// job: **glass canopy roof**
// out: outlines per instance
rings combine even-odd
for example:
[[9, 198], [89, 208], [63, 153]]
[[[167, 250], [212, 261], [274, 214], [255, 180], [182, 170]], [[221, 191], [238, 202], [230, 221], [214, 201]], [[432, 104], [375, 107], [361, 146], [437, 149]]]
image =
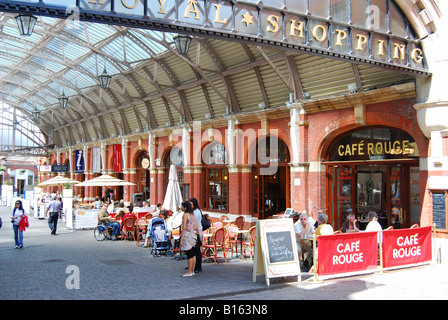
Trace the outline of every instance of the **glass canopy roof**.
[[84, 90], [99, 85], [98, 77], [106, 66], [108, 74], [112, 76], [123, 72], [147, 59], [157, 55], [166, 50], [162, 42], [169, 43], [173, 42], [171, 34], [148, 30], [133, 31], [122, 27], [76, 21], [67, 21], [40, 16], [32, 35], [27, 37], [20, 35], [14, 18], [15, 14], [0, 13], [0, 25], [3, 35], [0, 47], [0, 57], [1, 97], [5, 102], [30, 114], [36, 108], [40, 111], [45, 109], [50, 105], [59, 103], [57, 99], [63, 90], [67, 96], [75, 95]]

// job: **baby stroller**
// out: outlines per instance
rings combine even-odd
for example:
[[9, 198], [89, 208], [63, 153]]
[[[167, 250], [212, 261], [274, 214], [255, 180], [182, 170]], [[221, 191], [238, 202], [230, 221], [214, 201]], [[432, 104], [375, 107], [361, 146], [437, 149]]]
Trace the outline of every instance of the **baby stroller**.
[[151, 225], [152, 245], [152, 249], [151, 254], [152, 252], [153, 257], [160, 256], [161, 251], [165, 251], [167, 256], [171, 257], [175, 253], [170, 248], [170, 244], [169, 239], [167, 233], [167, 228], [165, 222], [162, 218], [154, 218]]

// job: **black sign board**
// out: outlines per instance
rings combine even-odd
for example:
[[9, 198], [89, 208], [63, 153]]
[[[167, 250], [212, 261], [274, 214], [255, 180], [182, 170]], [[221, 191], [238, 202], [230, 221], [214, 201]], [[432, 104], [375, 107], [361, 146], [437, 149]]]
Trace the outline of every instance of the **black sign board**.
[[255, 251], [253, 274], [253, 281], [256, 282], [256, 275], [265, 275], [266, 285], [270, 285], [270, 278], [278, 277], [297, 276], [298, 283], [301, 281], [300, 268], [296, 242], [293, 223], [293, 219], [287, 218], [285, 219], [278, 219], [258, 220], [256, 228]]
[[266, 233], [267, 247], [268, 255], [270, 263], [283, 262], [294, 261], [294, 251], [293, 253], [291, 234], [289, 231], [284, 231], [280, 232], [270, 232]]
[[57, 165], [52, 165], [52, 172], [68, 172], [69, 170], [69, 165], [55, 164]]
[[433, 203], [432, 207], [433, 211], [433, 221], [436, 225], [436, 229], [446, 229], [446, 204], [445, 193], [432, 193]]

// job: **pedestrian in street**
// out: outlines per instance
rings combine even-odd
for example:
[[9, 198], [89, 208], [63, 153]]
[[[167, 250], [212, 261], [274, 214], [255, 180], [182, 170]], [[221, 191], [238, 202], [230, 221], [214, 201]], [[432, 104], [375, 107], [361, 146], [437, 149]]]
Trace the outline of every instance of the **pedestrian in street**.
[[187, 273], [183, 274], [182, 277], [190, 277], [195, 275], [194, 270], [196, 262], [196, 248], [199, 230], [198, 226], [198, 222], [193, 212], [192, 206], [189, 201], [184, 201], [181, 205], [181, 210], [184, 211], [182, 222], [182, 227], [181, 240], [180, 242], [181, 246], [181, 250], [185, 253], [187, 257], [188, 269]]
[[19, 200], [15, 201], [15, 206], [11, 213], [10, 217], [13, 224], [14, 236], [15, 244], [15, 248], [23, 248], [23, 231], [20, 230], [20, 222], [25, 214], [22, 204], [23, 203]]
[[202, 256], [201, 249], [202, 243], [201, 241], [203, 228], [202, 230], [202, 212], [199, 208], [198, 200], [196, 198], [192, 198], [191, 197], [190, 202], [192, 206], [193, 212], [196, 218], [197, 218], [199, 233], [197, 245], [195, 246], [196, 250], [195, 254], [196, 258], [196, 260], [194, 272], [197, 273], [202, 271]]
[[56, 235], [58, 218], [60, 213], [62, 209], [61, 207], [61, 203], [58, 201], [56, 196], [54, 196], [47, 209], [46, 214], [48, 218], [48, 223], [49, 227], [51, 230], [51, 235]]

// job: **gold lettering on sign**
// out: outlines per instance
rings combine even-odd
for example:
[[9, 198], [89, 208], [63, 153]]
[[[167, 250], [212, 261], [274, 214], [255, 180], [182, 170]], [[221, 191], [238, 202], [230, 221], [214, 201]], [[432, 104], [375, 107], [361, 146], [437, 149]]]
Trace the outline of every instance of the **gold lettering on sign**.
[[357, 42], [357, 46], [356, 50], [363, 50], [363, 45], [367, 43], [367, 37], [365, 35], [357, 34], [358, 41]]
[[410, 154], [414, 152], [409, 145], [409, 140], [397, 141], [399, 140], [392, 141], [388, 141], [372, 143], [370, 142], [366, 144], [364, 140], [362, 140], [358, 143], [349, 144], [343, 145], [338, 145], [337, 151], [339, 156], [358, 156], [369, 155], [367, 156], [379, 155], [383, 153], [388, 154]]
[[121, 0], [121, 1], [123, 5], [124, 6], [129, 9], [133, 9], [136, 8], [139, 3], [140, 0], [134, 0], [135, 2], [133, 6], [128, 5], [126, 2], [126, 0]]
[[[195, 15], [195, 19], [197, 20], [200, 20], [199, 11], [197, 5], [197, 1], [193, 0], [189, 0], [188, 2], [189, 2], [188, 6], [185, 12], [184, 18], [190, 18], [189, 14], [192, 13], [196, 14]], [[193, 5], [193, 10], [192, 8]]]
[[[278, 17], [274, 15], [270, 15], [268, 18], [268, 22], [269, 22], [271, 26], [268, 25], [267, 27], [267, 31], [270, 32], [274, 32], [274, 33], [278, 31], [279, 29], [278, 21]], [[273, 28], [270, 27], [272, 26]]]
[[[298, 31], [299, 33], [297, 36], [301, 38], [304, 38], [303, 27], [304, 29], [304, 22], [298, 21], [300, 22], [298, 22], [294, 20], [290, 20], [291, 24], [290, 29], [290, 36], [294, 36], [295, 35], [295, 31]], [[295, 25], [298, 24], [298, 26]]]
[[160, 14], [166, 14], [164, 7], [165, 4], [167, 0], [159, 0], [160, 8], [161, 9], [157, 12]]
[[[313, 29], [312, 33], [314, 38], [318, 41], [321, 42], [325, 40], [327, 36], [327, 30], [321, 25], [316, 25]], [[319, 38], [318, 32], [319, 28], [321, 31], [321, 35]]]
[[[401, 60], [405, 59], [405, 45], [395, 44], [394, 45], [394, 53], [393, 58], [396, 59], [401, 59]], [[400, 52], [400, 56], [399, 54]]]
[[227, 23], [227, 18], [226, 18], [223, 20], [221, 20], [220, 15], [220, 8], [223, 6], [221, 5], [216, 4], [214, 5], [216, 9], [216, 14], [215, 18], [214, 23], [223, 23], [223, 24]]
[[377, 54], [380, 55], [384, 55], [384, 40], [378, 40], [378, 50]]
[[419, 63], [421, 63], [423, 59], [423, 53], [421, 49], [415, 48], [416, 49], [412, 50], [411, 56], [414, 62]]
[[337, 37], [336, 45], [342, 46], [342, 40], [346, 38], [347, 37], [347, 33], [343, 30], [336, 29]]

